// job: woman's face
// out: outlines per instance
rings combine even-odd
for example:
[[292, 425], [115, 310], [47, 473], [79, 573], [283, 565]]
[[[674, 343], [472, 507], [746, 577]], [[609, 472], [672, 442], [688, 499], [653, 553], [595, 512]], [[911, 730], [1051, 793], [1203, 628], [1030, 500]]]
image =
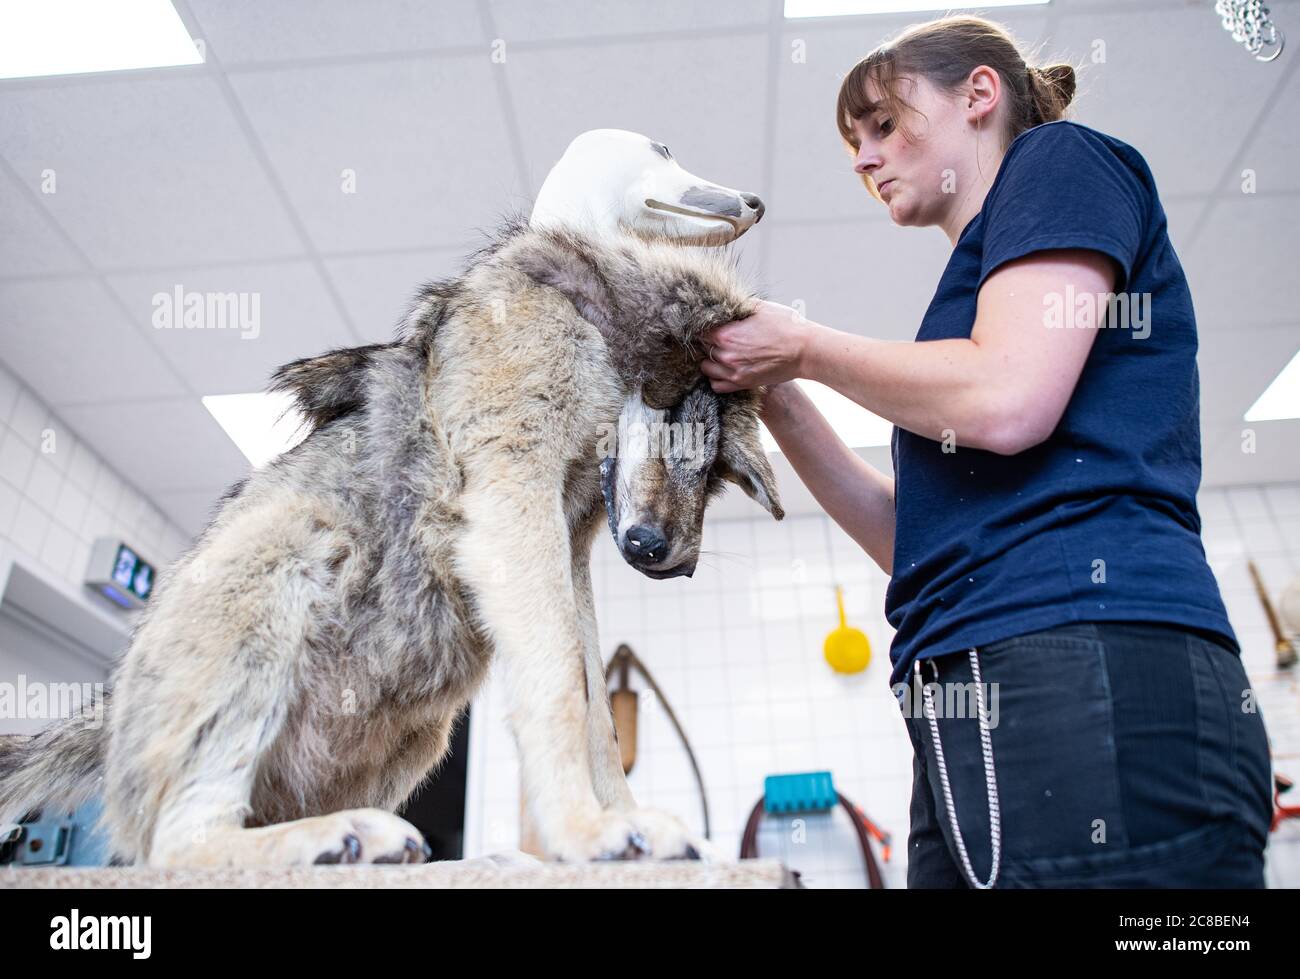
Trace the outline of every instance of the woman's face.
[[[860, 144], [854, 162], [854, 171], [871, 176], [883, 201], [887, 204], [892, 221], [899, 226], [940, 226], [961, 197], [967, 161], [974, 160], [974, 128], [970, 125], [965, 96], [941, 93], [923, 77], [899, 77], [899, 96], [916, 109], [905, 121], [914, 141], [909, 141], [900, 128], [900, 120], [891, 118], [882, 107], [852, 123]], [[872, 81], [868, 81], [868, 95], [873, 102], [880, 101], [882, 94]]]

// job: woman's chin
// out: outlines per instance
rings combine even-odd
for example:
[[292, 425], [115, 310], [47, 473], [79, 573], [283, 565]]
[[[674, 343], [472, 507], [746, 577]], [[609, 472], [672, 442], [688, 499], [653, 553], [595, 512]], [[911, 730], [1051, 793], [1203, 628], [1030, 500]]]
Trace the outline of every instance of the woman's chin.
[[899, 226], [909, 226], [915, 223], [914, 209], [910, 207], [906, 201], [895, 197], [889, 203], [889, 212], [892, 222]]

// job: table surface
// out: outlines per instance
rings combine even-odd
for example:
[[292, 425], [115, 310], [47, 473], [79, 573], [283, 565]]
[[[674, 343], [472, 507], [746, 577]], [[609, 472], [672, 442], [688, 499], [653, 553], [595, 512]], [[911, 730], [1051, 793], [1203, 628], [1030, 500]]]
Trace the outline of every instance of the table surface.
[[798, 887], [797, 878], [779, 860], [759, 859], [734, 862], [661, 861], [567, 864], [548, 862], [507, 865], [483, 858], [406, 866], [367, 865], [272, 868], [183, 869], [54, 867], [0, 867], [0, 889], [62, 888], [203, 888], [208, 889], [253, 888], [459, 889], [466, 888], [576, 888], [761, 889]]

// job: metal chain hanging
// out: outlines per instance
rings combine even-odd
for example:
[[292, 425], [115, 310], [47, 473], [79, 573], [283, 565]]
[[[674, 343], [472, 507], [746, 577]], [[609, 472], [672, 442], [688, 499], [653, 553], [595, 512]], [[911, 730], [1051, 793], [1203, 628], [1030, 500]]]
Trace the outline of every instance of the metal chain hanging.
[[1258, 60], [1268, 62], [1277, 58], [1282, 52], [1285, 39], [1283, 33], [1273, 24], [1268, 7], [1260, 0], [1216, 0], [1215, 11], [1221, 18], [1224, 29], [1230, 32], [1234, 40], [1245, 45], [1247, 51]]

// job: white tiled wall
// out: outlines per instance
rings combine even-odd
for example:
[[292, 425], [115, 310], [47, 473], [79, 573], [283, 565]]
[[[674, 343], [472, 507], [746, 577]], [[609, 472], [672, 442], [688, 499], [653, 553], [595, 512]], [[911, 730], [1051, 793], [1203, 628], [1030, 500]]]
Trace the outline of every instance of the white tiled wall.
[[[598, 539], [592, 563], [605, 659], [626, 641], [649, 668], [681, 720], [700, 760], [711, 808], [713, 839], [725, 855], [736, 856], [744, 821], [770, 773], [830, 769], [838, 788], [892, 836], [892, 858], [883, 868], [887, 887], [904, 887], [912, 750], [897, 705], [888, 689], [890, 628], [882, 613], [887, 578], [833, 522], [821, 515], [774, 522], [763, 515], [753, 520], [708, 523], [702, 558], [694, 578], [654, 582], [627, 568], [606, 538]], [[1246, 571], [1245, 556], [1252, 554], [1275, 595], [1300, 569], [1300, 484], [1207, 491], [1200, 498], [1207, 552], [1218, 578], [1270, 731], [1278, 770], [1300, 779], [1300, 696], [1293, 673], [1279, 676], [1273, 666], [1273, 642]], [[474, 704], [465, 854], [470, 856], [518, 846], [518, 768], [499, 683], [492, 681]], [[806, 818], [806, 832], [777, 819], [765, 819], [759, 854], [778, 856], [802, 873], [807, 886], [865, 886], [861, 856], [845, 813]], [[637, 760], [629, 781], [640, 803], [671, 810], [702, 829], [700, 806], [689, 765], [668, 720], [650, 698], [642, 697]], [[822, 660], [822, 640], [837, 623], [832, 586], [844, 585], [849, 622], [866, 632], [874, 650], [866, 672], [849, 678], [834, 674]], [[1300, 886], [1300, 820], [1282, 826], [1270, 846], [1269, 877], [1272, 886]]]
[[42, 400], [0, 363], [0, 540], [7, 541], [20, 556], [38, 563], [63, 580], [79, 586], [83, 579], [91, 545], [97, 536], [114, 536], [133, 544], [144, 559], [161, 569], [181, 554], [189, 538], [97, 454], [89, 445], [79, 440]]

